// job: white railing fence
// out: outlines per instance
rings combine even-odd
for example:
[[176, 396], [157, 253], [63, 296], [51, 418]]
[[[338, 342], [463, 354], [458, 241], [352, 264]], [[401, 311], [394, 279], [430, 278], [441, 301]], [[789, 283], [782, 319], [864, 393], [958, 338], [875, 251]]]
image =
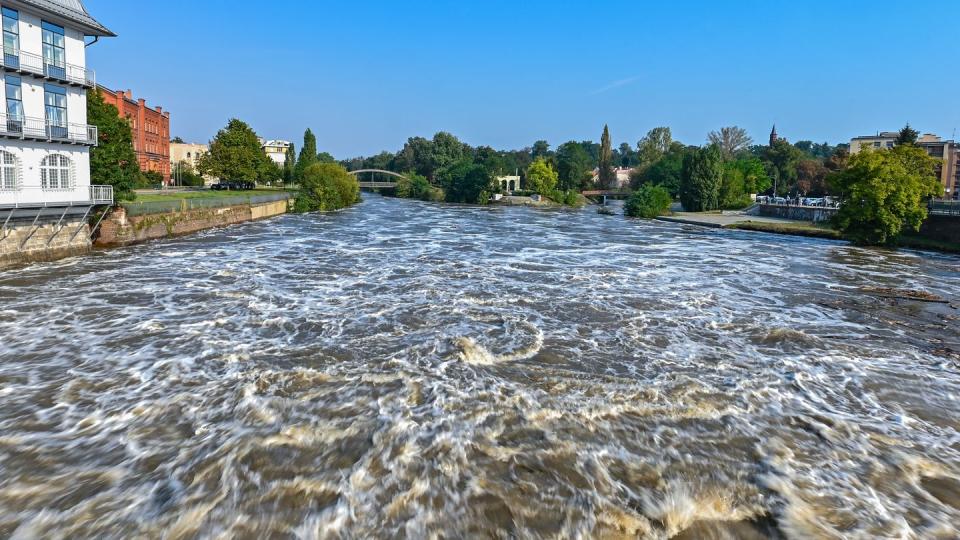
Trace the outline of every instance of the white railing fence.
[[50, 59], [45, 59], [40, 55], [10, 48], [3, 48], [2, 63], [6, 68], [30, 73], [41, 76], [91, 87], [96, 85], [95, 71], [80, 66]]

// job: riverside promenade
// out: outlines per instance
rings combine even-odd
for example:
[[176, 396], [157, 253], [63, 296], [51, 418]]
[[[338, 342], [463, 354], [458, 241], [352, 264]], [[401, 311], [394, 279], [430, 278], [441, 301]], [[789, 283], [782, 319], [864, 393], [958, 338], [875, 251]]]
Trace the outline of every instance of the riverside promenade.
[[730, 213], [726, 214], [716, 213], [677, 212], [669, 216], [660, 216], [657, 220], [717, 228], [722, 228], [733, 225], [750, 222], [755, 223], [764, 223], [786, 225], [810, 225], [811, 222], [759, 216], [748, 215], [736, 213]]

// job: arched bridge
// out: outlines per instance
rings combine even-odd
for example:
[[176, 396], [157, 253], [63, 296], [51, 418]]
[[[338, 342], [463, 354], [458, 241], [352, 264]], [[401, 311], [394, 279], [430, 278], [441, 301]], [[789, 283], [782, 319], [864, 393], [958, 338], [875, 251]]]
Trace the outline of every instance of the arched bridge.
[[372, 176], [376, 174], [383, 174], [398, 179], [407, 179], [407, 177], [401, 174], [391, 171], [376, 169], [360, 169], [362, 170], [349, 171], [349, 174], [358, 177], [359, 184], [361, 189], [395, 188], [396, 184], [396, 181], [384, 181], [380, 182], [372, 180], [368, 181], [361, 181], [359, 176], [366, 173]]

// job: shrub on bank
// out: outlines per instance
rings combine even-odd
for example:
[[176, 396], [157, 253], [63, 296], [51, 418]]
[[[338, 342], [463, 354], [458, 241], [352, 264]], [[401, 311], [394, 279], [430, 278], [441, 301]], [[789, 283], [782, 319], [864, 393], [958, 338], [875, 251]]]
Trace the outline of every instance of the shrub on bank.
[[414, 199], [431, 202], [442, 202], [445, 198], [445, 194], [443, 190], [430, 184], [428, 180], [424, 177], [415, 173], [406, 173], [404, 178], [400, 178], [396, 184], [395, 193], [397, 197], [402, 198]]
[[572, 190], [563, 191], [559, 190], [553, 190], [547, 194], [547, 198], [548, 198], [556, 203], [568, 206], [579, 206], [581, 202], [577, 192]]
[[652, 219], [664, 214], [668, 211], [673, 201], [668, 190], [660, 186], [644, 185], [630, 196], [625, 206], [625, 214], [629, 217], [636, 217]]
[[294, 212], [301, 213], [319, 211], [330, 211], [345, 208], [360, 201], [360, 193], [359, 184], [356, 178], [349, 174], [347, 170], [338, 164], [330, 163], [316, 163], [305, 169], [300, 182], [300, 188], [294, 204]]

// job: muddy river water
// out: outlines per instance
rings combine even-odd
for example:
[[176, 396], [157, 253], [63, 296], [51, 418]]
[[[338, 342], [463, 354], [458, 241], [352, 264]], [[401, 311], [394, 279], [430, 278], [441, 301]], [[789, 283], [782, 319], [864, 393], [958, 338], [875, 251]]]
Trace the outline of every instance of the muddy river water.
[[[280, 218], [0, 273], [0, 538], [956, 538], [960, 514], [960, 257], [863, 249], [841, 243], [601, 216], [595, 212], [453, 207], [367, 196], [364, 203], [345, 212]], [[903, 299], [901, 291], [924, 291], [946, 303]]]

